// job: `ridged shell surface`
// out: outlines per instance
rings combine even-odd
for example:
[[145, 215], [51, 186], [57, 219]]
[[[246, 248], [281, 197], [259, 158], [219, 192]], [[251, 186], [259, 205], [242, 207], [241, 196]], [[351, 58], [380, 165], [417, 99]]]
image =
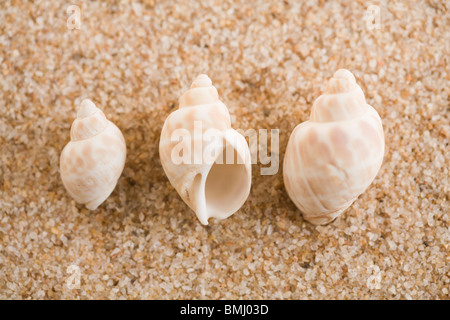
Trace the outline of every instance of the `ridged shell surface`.
[[385, 144], [381, 120], [375, 109], [366, 103], [364, 94], [350, 71], [343, 69], [339, 69], [328, 83], [326, 91], [315, 102], [312, 109], [310, 120], [298, 125], [291, 134], [285, 154], [283, 169], [283, 175], [286, 188], [291, 199], [303, 214], [304, 218], [314, 224], [325, 224], [330, 222], [350, 206], [360, 194], [364, 192], [376, 176], [382, 164]]
[[126, 147], [125, 140], [119, 128], [113, 123], [107, 119], [102, 111], [96, 107], [92, 101], [88, 100], [83, 100], [78, 110], [77, 117], [73, 123], [71, 129], [71, 141], [66, 145], [61, 154], [60, 161], [60, 171], [62, 180], [65, 187], [69, 194], [79, 203], [85, 204], [88, 209], [95, 209], [111, 194], [115, 187], [124, 167], [126, 156]]

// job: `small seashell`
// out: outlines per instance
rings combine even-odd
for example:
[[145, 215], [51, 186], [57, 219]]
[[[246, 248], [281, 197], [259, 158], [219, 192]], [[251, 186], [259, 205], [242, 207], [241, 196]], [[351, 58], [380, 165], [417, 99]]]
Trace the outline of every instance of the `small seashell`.
[[[236, 131], [232, 129], [230, 115], [226, 106], [219, 100], [219, 96], [209, 77], [205, 75], [199, 75], [194, 81], [190, 89], [180, 98], [179, 109], [170, 114], [166, 120], [162, 129], [159, 150], [162, 165], [169, 180], [186, 204], [194, 211], [202, 224], [207, 225], [209, 218], [225, 219], [237, 211], [243, 205], [249, 194], [251, 183], [251, 165], [250, 152], [245, 138]], [[228, 158], [230, 154], [232, 159]]]
[[61, 154], [60, 163], [60, 170], [63, 183], [69, 194], [78, 202], [86, 205], [87, 209], [94, 210], [111, 194], [115, 187], [124, 167], [126, 156], [126, 146], [124, 138], [119, 128], [113, 123], [107, 119], [102, 111], [96, 107], [92, 101], [86, 99], [81, 102], [77, 112], [77, 117], [74, 121], [71, 128], [71, 140], [64, 148]]
[[329, 81], [325, 92], [315, 102], [312, 108], [310, 120], [298, 125], [291, 134], [287, 147], [284, 160], [283, 175], [286, 188], [291, 199], [303, 214], [304, 218], [314, 224], [325, 224], [331, 222], [352, 204], [360, 194], [362, 194], [375, 178], [381, 166], [383, 160], [385, 143], [381, 119], [375, 109], [366, 103], [364, 94], [350, 71], [340, 68]]

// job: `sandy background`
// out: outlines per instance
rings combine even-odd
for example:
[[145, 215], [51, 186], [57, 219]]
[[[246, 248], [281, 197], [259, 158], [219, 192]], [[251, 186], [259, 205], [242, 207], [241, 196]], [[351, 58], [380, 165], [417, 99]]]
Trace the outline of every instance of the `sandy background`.
[[[423, 1], [375, 2], [381, 9], [381, 29], [368, 30], [364, 17], [367, 1], [201, 1], [148, 1], [141, 3], [126, 1], [1, 1], [0, 28], [0, 298], [24, 299], [53, 298], [203, 299], [262, 298], [287, 299], [319, 298], [448, 299], [450, 294], [450, 207], [449, 203], [450, 127], [449, 87], [450, 15], [444, 1]], [[350, 69], [383, 120], [386, 139], [385, 161], [373, 185], [339, 218], [328, 226], [316, 227], [304, 221], [284, 190], [281, 169], [275, 176], [260, 176], [260, 165], [254, 165], [251, 195], [240, 211], [228, 219], [203, 227], [167, 181], [159, 161], [158, 146], [161, 127], [168, 114], [178, 107], [178, 99], [198, 74], [207, 72], [231, 112], [234, 128], [280, 129], [280, 156], [282, 160], [289, 135], [297, 124], [308, 119], [311, 106], [331, 76], [341, 66]], [[91, 98], [124, 133], [128, 152], [126, 166], [114, 193], [93, 213], [70, 199], [59, 177], [59, 154], [69, 139], [69, 131], [78, 103], [85, 97]], [[81, 29], [67, 28], [67, 8], [71, 3], [81, 6]], [[81, 281], [79, 289], [67, 289], [66, 282], [72, 265], [79, 268]]]

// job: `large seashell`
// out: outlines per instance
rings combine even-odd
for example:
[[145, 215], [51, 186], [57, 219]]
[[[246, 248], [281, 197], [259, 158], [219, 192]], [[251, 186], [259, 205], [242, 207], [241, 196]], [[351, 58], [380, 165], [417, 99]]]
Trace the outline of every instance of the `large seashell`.
[[314, 224], [325, 224], [330, 222], [350, 206], [361, 193], [371, 184], [378, 172], [383, 160], [385, 142], [381, 120], [375, 109], [366, 103], [364, 94], [350, 71], [340, 68], [329, 81], [326, 91], [314, 103], [309, 121], [302, 123], [295, 128], [291, 135], [288, 143], [284, 160], [283, 175], [286, 188], [290, 197], [303, 214], [304, 218]]
[[[162, 166], [171, 183], [188, 206], [194, 211], [202, 224], [207, 225], [209, 218], [225, 219], [237, 211], [243, 205], [249, 194], [251, 183], [251, 165], [250, 152], [245, 138], [236, 131], [231, 128], [230, 116], [227, 108], [219, 99], [218, 92], [207, 75], [201, 75], [196, 78], [191, 87], [179, 100], [179, 109], [168, 116], [162, 129], [159, 150]], [[182, 161], [176, 159], [182, 156]], [[223, 159], [231, 155], [228, 159]]]
[[60, 163], [60, 170], [63, 183], [69, 194], [78, 202], [86, 205], [88, 209], [94, 210], [111, 194], [115, 187], [124, 167], [126, 156], [126, 146], [124, 138], [119, 128], [113, 123], [107, 119], [102, 111], [96, 107], [92, 101], [87, 99], [82, 101], [77, 113], [77, 117], [74, 121], [71, 128], [71, 141], [66, 145], [61, 154]]

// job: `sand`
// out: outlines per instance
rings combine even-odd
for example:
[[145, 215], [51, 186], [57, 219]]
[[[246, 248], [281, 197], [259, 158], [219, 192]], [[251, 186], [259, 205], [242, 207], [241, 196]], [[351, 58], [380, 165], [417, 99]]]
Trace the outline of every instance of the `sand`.
[[[159, 1], [149, 0], [142, 3], [127, 1], [73, 1], [81, 10], [81, 29], [72, 29], [67, 1], [1, 1], [0, 23], [0, 299], [413, 299], [450, 299], [450, 190], [449, 167], [450, 116], [449, 97], [450, 15], [445, 1], [374, 1], [381, 8], [379, 29], [367, 24], [367, 1]], [[184, 204], [164, 174], [158, 155], [159, 134], [166, 116], [178, 107], [178, 99], [200, 72], [208, 74], [231, 112], [234, 129], [280, 129], [280, 163], [292, 128], [309, 118], [310, 107], [337, 68], [351, 69], [366, 95], [367, 100], [379, 113], [383, 121], [386, 144], [385, 160], [374, 182], [345, 213], [329, 225], [316, 227], [305, 221], [285, 192], [281, 169], [273, 176], [261, 176], [260, 169], [266, 165], [254, 164], [251, 194], [241, 210], [224, 221], [211, 220], [209, 226], [202, 226], [192, 211]], [[75, 203], [64, 189], [59, 173], [59, 155], [67, 141], [77, 105], [85, 98], [91, 98], [124, 133], [128, 153], [125, 168], [114, 192], [95, 212]]]

